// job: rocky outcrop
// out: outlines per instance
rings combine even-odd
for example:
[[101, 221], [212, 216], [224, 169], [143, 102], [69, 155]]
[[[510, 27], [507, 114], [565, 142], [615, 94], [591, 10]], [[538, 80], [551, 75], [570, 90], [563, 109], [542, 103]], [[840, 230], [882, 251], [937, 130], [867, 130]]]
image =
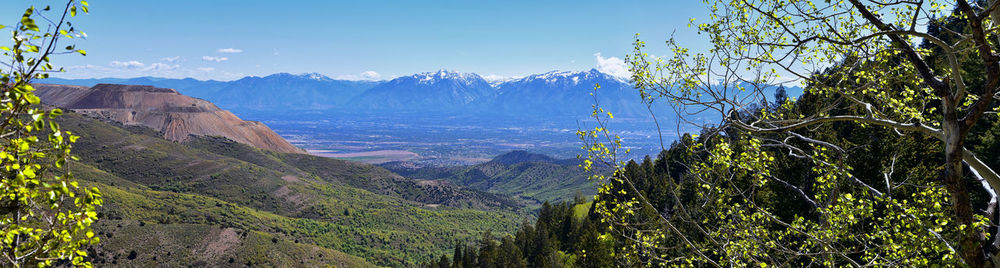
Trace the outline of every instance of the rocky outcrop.
[[305, 151], [292, 145], [263, 124], [255, 121], [244, 121], [228, 111], [219, 108], [210, 102], [180, 94], [176, 90], [149, 86], [108, 84], [99, 84], [90, 88], [77, 86], [42, 84], [35, 84], [36, 93], [44, 103], [72, 110], [76, 112], [129, 125], [140, 125], [150, 127], [160, 131], [167, 140], [184, 141], [191, 135], [202, 136], [220, 136], [259, 148], [280, 152], [293, 153], [305, 153]]

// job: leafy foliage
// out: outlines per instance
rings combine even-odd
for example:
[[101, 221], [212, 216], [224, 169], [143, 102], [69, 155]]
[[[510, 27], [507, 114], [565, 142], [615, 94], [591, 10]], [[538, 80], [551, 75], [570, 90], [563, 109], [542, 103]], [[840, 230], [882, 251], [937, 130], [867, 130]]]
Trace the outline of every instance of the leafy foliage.
[[[603, 183], [596, 208], [626, 242], [623, 258], [634, 263], [651, 265], [742, 266], [761, 264], [789, 266], [945, 265], [985, 266], [988, 258], [994, 258], [997, 194], [1000, 180], [984, 159], [994, 159], [996, 152], [982, 149], [994, 143], [988, 130], [994, 123], [1000, 77], [994, 43], [997, 1], [940, 3], [864, 1], [705, 1], [711, 19], [696, 25], [699, 32], [710, 36], [711, 47], [707, 53], [693, 53], [671, 40], [666, 43], [673, 56], [654, 59], [644, 52], [646, 43], [636, 38], [635, 51], [628, 59], [636, 87], [645, 100], [672, 103], [680, 116], [691, 117], [716, 112], [723, 120], [703, 125], [700, 135], [688, 135], [660, 156], [652, 171], [616, 158], [624, 146], [606, 127], [611, 116], [595, 106], [596, 129], [579, 132], [589, 156], [584, 166], [607, 165], [617, 169], [611, 177], [595, 177]], [[801, 100], [773, 103], [762, 88], [779, 81], [780, 75], [789, 75], [808, 86]], [[956, 7], [950, 16], [943, 12], [946, 6]], [[923, 45], [912, 44], [915, 37], [926, 41]], [[917, 26], [934, 25], [924, 33]]]
[[[82, 189], [65, 165], [76, 158], [70, 155], [72, 145], [78, 137], [69, 131], [65, 131], [52, 119], [63, 114], [59, 109], [46, 110], [38, 107], [40, 99], [33, 94], [32, 79], [48, 77], [47, 72], [56, 71], [49, 61], [50, 56], [61, 53], [58, 40], [79, 35], [67, 18], [76, 16], [78, 9], [87, 12], [89, 7], [86, 1], [68, 1], [63, 9], [55, 9], [58, 19], [44, 15], [53, 9], [47, 6], [40, 9], [28, 7], [18, 23], [10, 29], [12, 45], [0, 47], [4, 57], [10, 60], [0, 67], [0, 141], [0, 165], [4, 166], [0, 174], [0, 256], [0, 262], [7, 266], [49, 266], [60, 260], [68, 261], [75, 266], [90, 266], [82, 247], [100, 241], [90, 229], [97, 217], [96, 208], [102, 204], [102, 193], [96, 188]], [[65, 53], [86, 54], [71, 45], [64, 48]], [[43, 32], [37, 22], [44, 21], [50, 23]]]

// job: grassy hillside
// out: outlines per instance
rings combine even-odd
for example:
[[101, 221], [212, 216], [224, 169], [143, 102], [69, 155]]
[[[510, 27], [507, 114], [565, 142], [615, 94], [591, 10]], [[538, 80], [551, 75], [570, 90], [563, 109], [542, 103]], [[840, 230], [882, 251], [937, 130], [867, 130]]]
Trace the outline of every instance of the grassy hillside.
[[344, 184], [379, 194], [393, 196], [420, 203], [442, 205], [464, 208], [516, 210], [525, 206], [524, 201], [513, 199], [507, 196], [460, 187], [450, 183], [434, 181], [419, 181], [403, 177], [381, 167], [355, 162], [303, 154], [289, 154], [258, 150], [249, 146], [219, 137], [192, 137], [185, 145], [206, 150], [272, 169], [285, 172], [307, 172], [329, 183]]
[[[101, 221], [97, 228], [108, 238], [96, 248], [95, 260], [130, 265], [145, 265], [171, 254], [189, 254], [175, 260], [180, 264], [228, 265], [229, 258], [238, 263], [314, 266], [321, 263], [352, 266], [378, 265], [403, 266], [415, 264], [447, 251], [456, 239], [476, 237], [484, 230], [507, 232], [514, 230], [525, 214], [516, 209], [518, 202], [503, 196], [409, 180], [378, 167], [336, 160], [266, 152], [221, 139], [192, 139], [186, 143], [167, 141], [148, 128], [123, 126], [94, 120], [77, 114], [69, 113], [60, 118], [63, 127], [81, 136], [73, 151], [83, 159], [72, 166], [78, 179], [101, 188], [106, 196], [106, 204], [101, 210]], [[130, 243], [157, 243], [130, 259]], [[186, 236], [204, 238], [203, 242], [191, 243], [167, 238]], [[203, 248], [225, 248], [209, 255]]]
[[592, 196], [596, 194], [596, 184], [588, 180], [590, 174], [579, 167], [576, 159], [559, 160], [544, 155], [528, 153], [524, 151], [515, 151], [498, 156], [489, 162], [475, 165], [460, 167], [438, 167], [408, 168], [397, 163], [387, 163], [382, 166], [397, 173], [410, 178], [427, 180], [438, 179], [448, 180], [460, 185], [491, 192], [519, 196], [536, 200], [540, 202], [549, 201], [555, 202], [572, 201], [577, 192], [581, 193], [585, 196]]

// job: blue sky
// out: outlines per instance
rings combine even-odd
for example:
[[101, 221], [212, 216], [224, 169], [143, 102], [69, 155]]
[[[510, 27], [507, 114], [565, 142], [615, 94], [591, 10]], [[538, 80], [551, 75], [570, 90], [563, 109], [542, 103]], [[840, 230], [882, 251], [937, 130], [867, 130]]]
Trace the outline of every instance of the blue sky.
[[[87, 39], [76, 43], [89, 52], [86, 57], [66, 55], [53, 58], [56, 64], [67, 68], [67, 72], [53, 76], [72, 78], [157, 76], [161, 77], [230, 80], [249, 75], [261, 76], [280, 72], [301, 73], [314, 72], [341, 79], [385, 79], [415, 73], [446, 69], [497, 77], [513, 77], [555, 70], [583, 70], [598, 68], [607, 72], [622, 72], [622, 58], [631, 51], [633, 34], [640, 32], [653, 51], [675, 30], [677, 39], [694, 44], [702, 43], [694, 30], [686, 27], [689, 20], [705, 13], [700, 1], [323, 1], [232, 1], [228, 0], [166, 1], [91, 0], [91, 14], [76, 18], [75, 25], [87, 33]], [[4, 1], [0, 6], [0, 24], [12, 25], [27, 6], [58, 3], [62, 1]]]

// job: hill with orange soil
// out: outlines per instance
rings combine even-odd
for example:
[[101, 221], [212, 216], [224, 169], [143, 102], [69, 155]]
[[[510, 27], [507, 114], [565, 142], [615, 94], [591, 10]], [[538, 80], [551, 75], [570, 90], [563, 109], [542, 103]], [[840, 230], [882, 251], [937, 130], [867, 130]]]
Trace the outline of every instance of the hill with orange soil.
[[305, 153], [305, 151], [292, 145], [261, 122], [242, 120], [230, 112], [219, 108], [210, 102], [204, 100], [183, 95], [172, 89], [135, 85], [98, 84], [91, 88], [79, 86], [42, 84], [35, 84], [36, 93], [44, 103], [68, 109], [94, 117], [119, 122], [126, 125], [137, 125], [146, 126], [160, 131], [165, 139], [176, 141], [185, 141], [191, 136], [220, 136], [258, 148], [285, 153]]

